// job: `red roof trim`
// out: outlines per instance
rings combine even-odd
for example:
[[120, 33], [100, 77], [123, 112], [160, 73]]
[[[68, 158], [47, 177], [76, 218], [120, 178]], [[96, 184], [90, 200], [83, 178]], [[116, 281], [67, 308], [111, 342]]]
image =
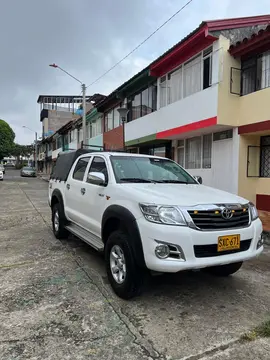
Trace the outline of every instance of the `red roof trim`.
[[208, 127], [213, 126], [217, 124], [217, 117], [213, 117], [206, 119], [202, 120], [185, 125], [168, 130], [163, 131], [156, 134], [156, 138], [158, 139], [162, 139], [189, 132], [197, 130]]
[[194, 56], [204, 49], [212, 44], [218, 38], [208, 33], [207, 25], [205, 25], [190, 37], [182, 42], [166, 55], [150, 66], [150, 74], [153, 76], [161, 76], [175, 68]]
[[223, 19], [210, 21], [206, 21], [207, 24], [210, 32], [211, 31], [226, 30], [228, 29], [245, 27], [257, 25], [261, 25], [270, 23], [270, 15], [260, 15], [262, 16], [245, 17], [239, 18]]
[[197, 32], [185, 41], [175, 48], [167, 55], [162, 58], [155, 63], [150, 66], [150, 70], [151, 72], [155, 70], [155, 68], [157, 68], [165, 61], [170, 57], [174, 56], [175, 54], [179, 52], [179, 50], [188, 45], [192, 42], [199, 38], [202, 34], [203, 34], [205, 38], [205, 35], [207, 27], [205, 24], [201, 29], [197, 30], [199, 31]]
[[264, 30], [260, 30], [257, 34], [253, 34], [250, 38], [246, 38], [241, 42], [239, 42], [235, 45], [230, 47], [229, 51], [231, 55], [236, 57], [245, 55], [246, 54], [251, 52], [256, 49], [261, 48], [265, 45], [265, 44], [270, 43], [270, 26], [266, 26], [268, 27]]
[[270, 120], [265, 120], [267, 121], [264, 121], [247, 125], [243, 125], [239, 127], [238, 128], [238, 133], [239, 135], [244, 134], [253, 133], [255, 132], [266, 131], [270, 130]]

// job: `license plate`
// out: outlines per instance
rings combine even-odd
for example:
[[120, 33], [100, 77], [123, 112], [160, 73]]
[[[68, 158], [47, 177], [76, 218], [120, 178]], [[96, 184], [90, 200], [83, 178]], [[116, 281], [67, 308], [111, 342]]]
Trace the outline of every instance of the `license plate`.
[[235, 235], [221, 236], [218, 239], [218, 252], [224, 251], [235, 250], [240, 249], [240, 234]]

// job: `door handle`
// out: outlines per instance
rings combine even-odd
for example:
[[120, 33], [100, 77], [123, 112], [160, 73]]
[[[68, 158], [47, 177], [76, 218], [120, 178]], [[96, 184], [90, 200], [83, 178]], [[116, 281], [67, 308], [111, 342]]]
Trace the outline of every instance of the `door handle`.
[[69, 191], [70, 188], [70, 184], [67, 184], [66, 186]]
[[85, 188], [81, 188], [81, 194], [84, 195], [86, 191]]

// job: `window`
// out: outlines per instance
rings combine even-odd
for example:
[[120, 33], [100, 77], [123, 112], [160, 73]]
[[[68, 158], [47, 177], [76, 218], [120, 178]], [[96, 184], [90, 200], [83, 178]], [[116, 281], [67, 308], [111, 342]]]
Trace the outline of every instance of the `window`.
[[179, 140], [178, 142], [177, 153], [178, 163], [182, 166], [184, 167], [184, 140]]
[[79, 160], [75, 167], [73, 174], [73, 179], [81, 181], [83, 181], [85, 171], [87, 167], [87, 165], [90, 159], [88, 156], [87, 158], [83, 158]]
[[246, 95], [251, 93], [265, 88], [270, 87], [270, 51], [252, 57], [242, 61], [241, 76], [241, 95]]
[[189, 139], [187, 139], [185, 143], [185, 167], [188, 169], [196, 169], [201, 168], [201, 137], [199, 136], [200, 137], [196, 137]]
[[167, 105], [167, 80], [166, 76], [163, 76], [160, 80], [160, 107], [163, 107]]
[[184, 140], [179, 140], [177, 144], [177, 160], [179, 164], [187, 169], [197, 169], [201, 168], [206, 169], [211, 169], [212, 149], [212, 142], [213, 134], [207, 134], [200, 136]]
[[270, 87], [270, 50], [262, 55], [262, 61], [261, 66], [262, 64], [261, 75], [261, 88], [263, 89], [269, 87]]
[[113, 128], [113, 112], [111, 109], [105, 116], [105, 124], [106, 130], [105, 130], [106, 132], [112, 130]]
[[129, 112], [127, 118], [128, 122], [144, 116], [154, 111], [156, 111], [157, 107], [157, 86], [156, 84], [152, 84], [143, 90], [139, 93], [127, 99], [127, 106], [129, 110]]
[[113, 127], [116, 128], [120, 126], [120, 115], [118, 111], [118, 109], [121, 107], [117, 107], [113, 109]]
[[112, 156], [110, 157], [115, 177], [117, 182], [148, 182], [155, 181], [163, 183], [185, 183], [196, 184], [195, 180], [183, 169], [171, 160], [165, 159], [156, 158], [120, 156]]
[[136, 96], [135, 94], [134, 100], [132, 102], [132, 120], [134, 120], [140, 117], [141, 117], [141, 94], [137, 94]]
[[104, 174], [105, 178], [105, 182], [108, 183], [108, 173], [106, 164], [105, 160], [101, 157], [97, 157], [96, 155], [93, 160], [90, 167], [89, 172], [89, 173], [94, 172], [100, 172]]
[[[122, 105], [123, 104], [119, 104], [118, 106], [112, 109], [108, 112], [106, 113], [104, 118], [105, 122], [105, 132], [107, 132], [111, 130], [120, 126], [121, 125], [120, 120], [120, 116], [118, 110]], [[101, 123], [102, 125], [101, 118], [98, 118], [99, 134], [96, 129], [96, 135], [100, 135], [102, 133], [101, 128]]]
[[211, 164], [212, 148], [212, 134], [208, 134], [203, 136], [203, 155], [202, 160], [203, 162], [202, 167], [206, 169], [209, 168], [211, 168]]
[[213, 141], [218, 141], [232, 138], [233, 136], [233, 131], [231, 128], [230, 130], [226, 130], [221, 132], [214, 133], [213, 136]]
[[184, 97], [186, 97], [195, 93], [201, 90], [201, 57], [200, 55], [198, 56], [192, 60], [184, 64]]
[[182, 67], [167, 75], [169, 76], [168, 77], [168, 83], [169, 81], [168, 88], [168, 104], [174, 103], [182, 98], [182, 84], [183, 86], [182, 71], [183, 71]]
[[56, 141], [56, 149], [58, 149], [62, 147], [62, 137], [61, 136], [57, 138]]
[[211, 86], [212, 80], [212, 47], [211, 47], [203, 51], [203, 89], [205, 89]]
[[102, 119], [100, 116], [96, 121], [96, 135], [98, 135], [102, 134]]
[[270, 177], [270, 136], [265, 136], [261, 137], [261, 153], [260, 172], [260, 176], [263, 177]]
[[186, 97], [211, 86], [212, 82], [212, 47], [209, 47], [194, 58], [188, 61], [173, 71], [161, 77], [159, 86], [160, 92], [159, 99], [160, 97], [160, 108], [180, 100], [184, 97]]

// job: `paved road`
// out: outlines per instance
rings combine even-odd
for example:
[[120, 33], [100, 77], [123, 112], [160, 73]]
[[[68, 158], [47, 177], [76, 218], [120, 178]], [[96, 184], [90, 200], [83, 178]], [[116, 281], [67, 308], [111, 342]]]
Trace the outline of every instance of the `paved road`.
[[136, 360], [153, 359], [191, 359], [216, 360], [269, 359], [270, 343], [268, 339], [259, 339], [251, 343], [238, 343], [241, 335], [265, 319], [270, 310], [270, 252], [268, 247], [261, 257], [245, 265], [242, 271], [229, 279], [217, 279], [198, 272], [179, 274], [154, 278], [146, 291], [140, 298], [127, 302], [118, 299], [112, 292], [106, 278], [103, 258], [78, 239], [70, 238], [61, 242], [55, 239], [51, 231], [50, 212], [47, 203], [47, 183], [38, 179], [20, 178], [15, 170], [8, 170], [5, 180], [0, 185], [0, 356], [0, 360], [27, 359], [37, 360], [122, 359]]

